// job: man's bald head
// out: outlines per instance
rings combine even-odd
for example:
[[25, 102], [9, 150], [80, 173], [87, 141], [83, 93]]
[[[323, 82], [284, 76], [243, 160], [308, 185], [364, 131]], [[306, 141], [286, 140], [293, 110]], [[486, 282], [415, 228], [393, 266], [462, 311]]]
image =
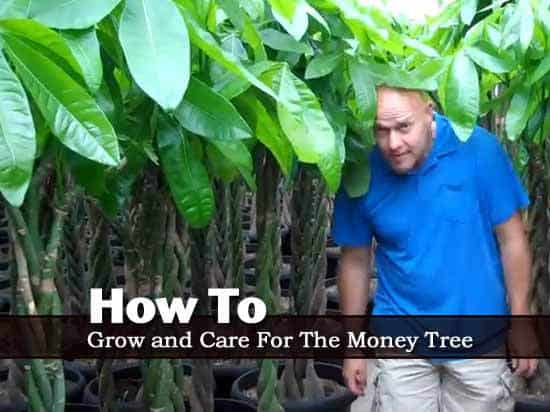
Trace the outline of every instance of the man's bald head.
[[377, 108], [375, 134], [377, 144], [382, 154], [388, 163], [396, 173], [403, 174], [420, 165], [431, 149], [434, 134], [433, 125], [433, 105], [427, 94], [421, 91], [383, 86], [378, 86], [377, 91]]

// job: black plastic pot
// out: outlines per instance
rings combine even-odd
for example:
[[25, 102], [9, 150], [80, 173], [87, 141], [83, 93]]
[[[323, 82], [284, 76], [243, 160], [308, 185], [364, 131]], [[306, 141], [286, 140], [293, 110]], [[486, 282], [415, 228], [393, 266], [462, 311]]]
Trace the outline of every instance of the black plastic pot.
[[87, 362], [84, 362], [76, 360], [74, 361], [65, 361], [64, 363], [77, 370], [81, 373], [87, 383], [97, 376], [95, 364], [91, 364]]
[[327, 301], [326, 308], [333, 310], [339, 310], [339, 296], [337, 288], [337, 278], [330, 278], [325, 280], [325, 288], [327, 295]]
[[[286, 412], [348, 412], [351, 404], [356, 398], [347, 388], [343, 392], [330, 395], [321, 400], [285, 401], [282, 406]], [[247, 402], [256, 402], [245, 395], [245, 391], [256, 385], [258, 378], [259, 371], [257, 368], [240, 376], [234, 383], [232, 387], [231, 394], [232, 398], [238, 399]], [[338, 365], [316, 362], [315, 369], [320, 378], [336, 381], [343, 386], [345, 385], [342, 376], [342, 369]], [[283, 370], [283, 365], [279, 365], [279, 376]]]
[[[27, 408], [25, 403], [22, 399], [20, 400], [14, 400], [10, 399], [8, 400], [4, 400], [0, 399], [0, 412], [25, 412]], [[9, 370], [7, 367], [2, 367], [0, 370], [0, 384], [4, 384], [8, 380]]]
[[82, 396], [86, 382], [84, 377], [79, 370], [70, 365], [64, 365], [64, 370], [66, 390], [66, 402], [81, 402]]
[[0, 293], [0, 315], [7, 315], [10, 313], [11, 305], [11, 299], [8, 294]]
[[328, 278], [337, 277], [337, 272], [340, 254], [340, 249], [337, 247], [330, 247], [332, 248], [327, 248], [326, 252], [327, 260], [327, 264], [326, 277]]
[[93, 405], [81, 403], [66, 403], [64, 412], [100, 412], [100, 407], [96, 405]]
[[[140, 365], [131, 365], [114, 369], [113, 374], [115, 382], [126, 379], [135, 381], [137, 387], [136, 392], [141, 385], [142, 377]], [[84, 403], [92, 405], [100, 405], [98, 378], [96, 377], [87, 384], [84, 391], [83, 400]], [[121, 401], [119, 399], [116, 403], [117, 408], [122, 412], [141, 412], [146, 410], [145, 403], [138, 401]]]
[[214, 412], [256, 412], [257, 408], [253, 405], [249, 403], [234, 399], [230, 399], [218, 398], [214, 400]]
[[550, 400], [543, 401], [534, 399], [521, 398], [516, 400], [514, 412], [546, 412], [550, 411]]
[[231, 389], [235, 380], [245, 373], [250, 371], [256, 368], [255, 364], [247, 366], [231, 365], [217, 365], [215, 364], [213, 368], [214, 377], [216, 386], [214, 396], [217, 398], [231, 398]]
[[0, 290], [9, 289], [10, 287], [10, 278], [8, 274], [4, 274], [0, 276]]

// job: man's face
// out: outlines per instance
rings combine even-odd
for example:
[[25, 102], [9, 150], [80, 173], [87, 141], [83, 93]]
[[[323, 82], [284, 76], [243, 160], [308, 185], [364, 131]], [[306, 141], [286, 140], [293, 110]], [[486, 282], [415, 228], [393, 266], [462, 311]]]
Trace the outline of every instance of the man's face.
[[418, 92], [382, 87], [378, 87], [377, 111], [375, 129], [375, 136], [377, 144], [383, 156], [393, 170], [399, 174], [404, 174], [419, 166], [427, 156], [432, 146], [432, 132], [433, 112], [431, 104], [424, 101]]

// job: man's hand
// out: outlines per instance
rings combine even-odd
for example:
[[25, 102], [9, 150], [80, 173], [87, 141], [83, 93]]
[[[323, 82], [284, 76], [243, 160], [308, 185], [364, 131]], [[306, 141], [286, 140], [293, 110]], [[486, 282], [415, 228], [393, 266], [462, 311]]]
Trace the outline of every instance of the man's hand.
[[344, 359], [343, 366], [343, 375], [346, 385], [352, 393], [358, 396], [364, 396], [364, 389], [367, 383], [367, 363], [366, 359], [354, 358]]
[[512, 368], [515, 375], [529, 378], [533, 376], [537, 368], [538, 364], [538, 359], [513, 358], [511, 362], [512, 362]]

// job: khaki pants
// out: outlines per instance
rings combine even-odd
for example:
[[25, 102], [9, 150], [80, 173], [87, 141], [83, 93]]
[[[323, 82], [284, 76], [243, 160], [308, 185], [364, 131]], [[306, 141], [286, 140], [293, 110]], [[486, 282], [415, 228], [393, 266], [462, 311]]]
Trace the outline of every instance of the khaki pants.
[[423, 359], [376, 359], [377, 370], [373, 373], [374, 387], [373, 412], [478, 412], [513, 411], [514, 401], [510, 390], [513, 376], [504, 359], [469, 359], [435, 364]]

